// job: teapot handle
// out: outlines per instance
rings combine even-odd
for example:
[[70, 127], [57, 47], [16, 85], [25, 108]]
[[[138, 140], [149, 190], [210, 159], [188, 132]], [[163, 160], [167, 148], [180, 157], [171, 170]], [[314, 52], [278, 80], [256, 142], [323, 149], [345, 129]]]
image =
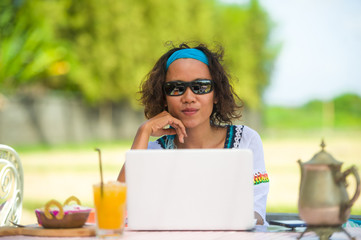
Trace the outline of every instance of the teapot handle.
[[348, 204], [348, 207], [351, 207], [355, 202], [359, 196], [361, 191], [360, 178], [358, 174], [357, 169], [355, 166], [352, 166], [352, 167], [345, 171], [342, 175], [344, 179], [350, 174], [353, 174], [356, 180], [356, 190], [354, 195], [351, 199]]

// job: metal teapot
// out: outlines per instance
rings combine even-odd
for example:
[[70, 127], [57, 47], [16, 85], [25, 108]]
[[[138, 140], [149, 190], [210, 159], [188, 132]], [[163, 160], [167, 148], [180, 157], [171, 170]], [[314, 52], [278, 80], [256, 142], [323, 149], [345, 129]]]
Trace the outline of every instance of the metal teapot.
[[[306, 163], [302, 163], [301, 160], [298, 160], [301, 170], [301, 180], [300, 184], [298, 206], [300, 218], [306, 222], [310, 226], [339, 226], [346, 222], [350, 215], [351, 208], [359, 196], [361, 188], [360, 185], [360, 179], [355, 166], [350, 167], [347, 171], [341, 172], [342, 162], [337, 161], [328, 153], [324, 150], [325, 146], [324, 141], [321, 142], [321, 151], [314, 155], [312, 159]], [[354, 175], [356, 182], [356, 189], [353, 197], [349, 200], [347, 189], [346, 177], [350, 174]]]

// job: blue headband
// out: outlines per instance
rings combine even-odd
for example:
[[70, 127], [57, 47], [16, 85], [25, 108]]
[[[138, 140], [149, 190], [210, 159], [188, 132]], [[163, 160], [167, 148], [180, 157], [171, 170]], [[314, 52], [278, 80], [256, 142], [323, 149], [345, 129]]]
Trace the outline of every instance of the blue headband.
[[190, 58], [195, 59], [204, 63], [209, 66], [208, 59], [206, 55], [200, 50], [193, 48], [185, 48], [187, 49], [182, 49], [175, 52], [168, 58], [166, 66], [166, 70], [168, 70], [169, 67], [171, 63], [172, 63], [176, 60], [182, 58]]

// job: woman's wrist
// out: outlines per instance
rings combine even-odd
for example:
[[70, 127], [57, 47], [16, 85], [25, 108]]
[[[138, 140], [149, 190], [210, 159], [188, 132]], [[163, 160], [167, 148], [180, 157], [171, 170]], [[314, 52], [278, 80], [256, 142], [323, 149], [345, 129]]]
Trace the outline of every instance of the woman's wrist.
[[147, 149], [148, 145], [148, 142], [151, 135], [151, 132], [147, 126], [145, 122], [144, 124], [143, 124], [139, 127], [136, 135], [131, 148], [134, 149]]

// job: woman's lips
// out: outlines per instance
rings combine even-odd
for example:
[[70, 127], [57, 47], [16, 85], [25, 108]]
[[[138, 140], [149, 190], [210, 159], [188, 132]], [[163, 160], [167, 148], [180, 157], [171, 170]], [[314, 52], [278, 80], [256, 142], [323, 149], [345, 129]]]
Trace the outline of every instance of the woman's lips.
[[189, 116], [194, 114], [197, 113], [198, 109], [192, 108], [185, 108], [187, 109], [183, 109], [182, 112], [183, 114], [184, 112], [184, 114]]

